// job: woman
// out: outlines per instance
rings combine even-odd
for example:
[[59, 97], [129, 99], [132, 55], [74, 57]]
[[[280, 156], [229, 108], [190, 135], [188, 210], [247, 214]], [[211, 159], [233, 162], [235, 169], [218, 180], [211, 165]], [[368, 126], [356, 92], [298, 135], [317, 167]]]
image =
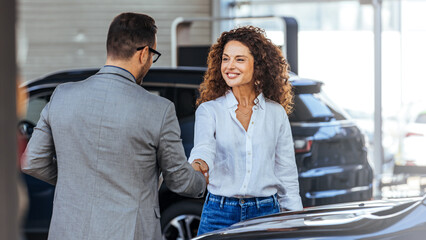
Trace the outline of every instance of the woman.
[[243, 220], [268, 214], [277, 213], [280, 209], [299, 210], [303, 209], [299, 193], [298, 175], [296, 165], [291, 131], [287, 114], [292, 110], [293, 96], [290, 83], [288, 81], [288, 65], [279, 48], [266, 38], [263, 30], [249, 25], [222, 33], [217, 43], [212, 46], [208, 58], [208, 68], [200, 88], [200, 96], [197, 102], [194, 145], [189, 161], [200, 165], [203, 170], [208, 169], [209, 181], [208, 192], [203, 209], [198, 235], [229, 226]]

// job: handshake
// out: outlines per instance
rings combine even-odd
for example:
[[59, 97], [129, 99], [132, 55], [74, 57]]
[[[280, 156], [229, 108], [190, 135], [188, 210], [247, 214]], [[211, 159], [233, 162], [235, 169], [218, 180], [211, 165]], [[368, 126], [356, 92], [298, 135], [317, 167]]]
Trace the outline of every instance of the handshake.
[[207, 184], [209, 183], [209, 177], [208, 170], [209, 172], [209, 167], [207, 163], [201, 159], [195, 159], [192, 163], [191, 165], [194, 169], [195, 170], [200, 172], [203, 173], [204, 176]]

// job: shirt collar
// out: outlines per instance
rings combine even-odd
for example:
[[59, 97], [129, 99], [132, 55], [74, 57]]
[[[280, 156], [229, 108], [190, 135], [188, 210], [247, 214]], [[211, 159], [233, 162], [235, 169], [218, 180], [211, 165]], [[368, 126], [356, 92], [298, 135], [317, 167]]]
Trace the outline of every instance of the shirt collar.
[[136, 78], [127, 70], [123, 68], [117, 66], [109, 65], [105, 65], [100, 69], [99, 73], [102, 74], [108, 73], [112, 74], [119, 75], [131, 81], [136, 83]]
[[[233, 90], [228, 90], [225, 94], [227, 105], [228, 108], [235, 108], [238, 106], [238, 102], [232, 91]], [[258, 106], [262, 109], [264, 109], [265, 103], [265, 99], [263, 93], [260, 93], [255, 100], [255, 105]]]

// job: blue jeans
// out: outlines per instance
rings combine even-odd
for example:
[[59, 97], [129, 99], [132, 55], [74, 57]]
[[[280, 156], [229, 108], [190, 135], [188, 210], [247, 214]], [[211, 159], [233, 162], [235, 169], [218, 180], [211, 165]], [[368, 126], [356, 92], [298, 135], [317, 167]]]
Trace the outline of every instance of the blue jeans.
[[206, 233], [223, 228], [229, 227], [231, 225], [238, 222], [252, 218], [275, 213], [279, 213], [280, 209], [276, 194], [268, 197], [244, 198], [233, 198], [220, 196], [209, 193], [208, 192], [204, 205], [198, 231], [198, 235]]

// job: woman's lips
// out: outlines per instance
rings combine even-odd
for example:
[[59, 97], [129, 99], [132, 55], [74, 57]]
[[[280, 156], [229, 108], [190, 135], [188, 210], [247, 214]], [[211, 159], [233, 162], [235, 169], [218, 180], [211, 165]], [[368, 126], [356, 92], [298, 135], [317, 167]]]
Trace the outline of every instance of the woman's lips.
[[240, 75], [237, 73], [226, 73], [227, 77], [231, 79], [238, 77]]

